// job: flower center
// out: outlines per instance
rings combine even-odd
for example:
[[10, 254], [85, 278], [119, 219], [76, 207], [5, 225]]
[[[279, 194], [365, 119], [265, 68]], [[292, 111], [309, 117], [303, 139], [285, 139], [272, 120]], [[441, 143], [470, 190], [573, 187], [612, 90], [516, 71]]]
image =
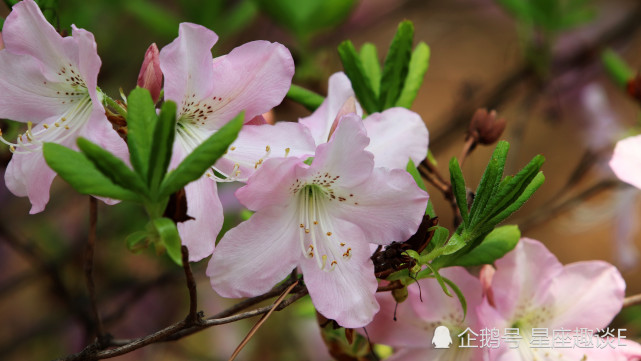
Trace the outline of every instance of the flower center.
[[294, 190], [298, 197], [299, 231], [301, 250], [306, 258], [314, 258], [319, 268], [326, 271], [334, 270], [340, 261], [350, 259], [352, 255], [352, 249], [347, 245], [347, 241], [338, 239], [332, 229], [333, 224], [332, 219], [329, 215], [326, 203], [332, 200], [333, 192], [331, 188], [312, 183], [313, 184], [295, 185]]

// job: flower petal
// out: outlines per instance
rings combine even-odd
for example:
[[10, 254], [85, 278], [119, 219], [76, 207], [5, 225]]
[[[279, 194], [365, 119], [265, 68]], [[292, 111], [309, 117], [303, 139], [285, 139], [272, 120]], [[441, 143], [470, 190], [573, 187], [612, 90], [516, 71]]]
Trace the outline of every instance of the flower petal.
[[97, 46], [93, 34], [83, 29], [72, 26], [73, 38], [76, 43], [78, 56], [77, 66], [81, 76], [90, 95], [94, 109], [98, 110], [104, 113], [104, 109], [97, 94], [97, 78], [101, 65], [101, 61], [97, 52]]
[[536, 307], [549, 302], [549, 295], [548, 290], [553, 278], [559, 275], [563, 270], [563, 266], [551, 252], [539, 241], [524, 238], [519, 241], [516, 248], [495, 262], [496, 270], [492, 282], [492, 289], [495, 305], [505, 319], [512, 320], [517, 308], [529, 305]]
[[428, 130], [420, 116], [416, 113], [404, 108], [390, 108], [381, 113], [375, 113], [367, 117], [363, 122], [370, 140], [370, 144], [366, 149], [374, 154], [375, 166], [381, 167], [405, 169], [410, 158], [417, 165], [427, 156], [428, 142]]
[[641, 189], [641, 135], [636, 135], [638, 136], [629, 137], [618, 142], [615, 147], [612, 158], [609, 164], [616, 176], [623, 181]]
[[245, 120], [249, 121], [254, 117], [264, 113], [281, 103], [291, 85], [291, 81], [294, 73], [294, 64], [289, 50], [281, 44], [264, 41], [254, 41], [242, 45], [234, 49], [228, 54], [214, 59], [213, 74], [214, 84], [209, 97], [220, 99], [212, 104], [214, 112], [209, 118], [205, 126], [209, 128], [218, 129], [241, 112], [245, 110]]
[[56, 175], [54, 171], [49, 168], [45, 161], [41, 151], [29, 153], [18, 153], [14, 154], [7, 168], [5, 175], [5, 179], [7, 187], [11, 192], [18, 196], [28, 196], [31, 203], [32, 207], [29, 213], [34, 214], [43, 211], [49, 199], [49, 192], [52, 182]]
[[600, 261], [584, 261], [567, 265], [560, 274], [555, 277], [549, 291], [554, 296], [553, 317], [553, 323], [548, 327], [569, 329], [584, 328], [605, 328], [620, 311], [623, 304], [625, 289], [625, 282], [617, 269], [608, 263]]
[[[378, 284], [374, 274], [374, 266], [370, 259], [369, 246], [364, 239], [361, 231], [355, 226], [339, 219], [334, 219], [332, 227], [336, 239], [348, 240], [350, 258], [344, 259], [339, 259], [333, 270], [327, 270], [332, 266], [326, 265], [326, 270], [320, 269], [315, 258], [302, 258], [301, 267], [308, 290], [315, 308], [324, 316], [335, 321], [340, 325], [347, 328], [355, 328], [362, 327], [370, 323], [379, 309], [375, 296]], [[315, 257], [321, 256], [323, 251], [317, 250]]]
[[321, 144], [317, 147], [314, 160], [312, 164], [312, 168], [320, 172], [329, 174], [331, 178], [338, 177], [332, 182], [343, 187], [352, 187], [365, 182], [369, 178], [374, 166], [373, 156], [370, 152], [364, 151], [365, 147], [369, 144], [369, 139], [367, 136], [360, 117], [354, 114], [349, 114], [342, 117], [339, 121], [337, 128], [328, 142]]
[[423, 348], [426, 344], [426, 340], [430, 340], [433, 334], [433, 330], [428, 330], [424, 321], [417, 317], [410, 301], [411, 298], [418, 298], [419, 294], [414, 292], [410, 293], [407, 300], [398, 304], [389, 292], [381, 292], [376, 294], [376, 298], [380, 306], [380, 310], [375, 316], [373, 321], [364, 327], [371, 342], [384, 344], [396, 347], [412, 347]]
[[60, 91], [57, 85], [49, 83], [42, 74], [39, 62], [35, 59], [28, 55], [17, 55], [6, 50], [0, 52], [0, 117], [25, 122], [31, 121], [37, 123], [47, 118], [62, 114], [69, 108], [69, 104], [63, 104], [61, 97], [55, 92]]
[[[409, 300], [417, 316], [427, 323], [430, 322], [447, 322], [458, 325], [465, 325], [463, 329], [469, 326], [472, 330], [478, 330], [481, 328], [475, 310], [476, 307], [481, 304], [482, 294], [482, 288], [480, 280], [469, 274], [465, 268], [461, 267], [451, 267], [439, 270], [439, 272], [442, 276], [450, 280], [459, 287], [465, 297], [468, 307], [468, 311], [465, 317], [460, 303], [457, 299], [447, 296], [436, 279], [431, 278], [419, 280], [418, 284], [413, 284], [408, 287], [411, 293], [416, 296], [410, 298]], [[422, 298], [417, 297], [420, 291]]]
[[427, 194], [418, 187], [411, 176], [403, 170], [397, 169], [375, 168], [369, 176], [366, 182], [350, 188], [345, 187], [340, 190], [342, 194], [337, 194], [339, 202], [333, 202], [333, 211], [339, 217], [357, 225], [365, 232], [368, 242], [379, 244], [388, 244], [394, 241], [402, 242], [406, 240], [416, 232], [425, 212], [428, 198]]
[[78, 50], [74, 40], [70, 37], [62, 38], [44, 17], [37, 4], [32, 0], [24, 0], [13, 6], [12, 10], [4, 23], [3, 32], [3, 39], [7, 50], [13, 53], [29, 55], [39, 60], [42, 64], [41, 70], [49, 80], [61, 79], [57, 72], [69, 63], [77, 64]]
[[284, 279], [295, 267], [302, 253], [298, 244], [298, 225], [294, 207], [268, 207], [253, 215], [249, 220], [228, 231], [220, 241], [209, 263], [206, 273], [210, 278], [213, 289], [223, 297], [246, 297], [255, 296], [268, 291], [278, 282]]
[[185, 186], [185, 190], [187, 201], [187, 214], [195, 219], [176, 224], [183, 243], [188, 247], [190, 261], [198, 261], [212, 254], [216, 242], [216, 238], [222, 227], [223, 221], [223, 208], [217, 193], [217, 186], [215, 182], [205, 177], [202, 177], [198, 180]]
[[291, 203], [294, 195], [292, 187], [295, 186], [295, 180], [307, 177], [309, 167], [303, 163], [300, 159], [292, 157], [290, 158], [275, 158], [267, 160], [249, 179], [247, 185], [241, 188], [236, 192], [236, 196], [243, 205], [251, 210], [257, 211], [264, 208], [272, 206], [285, 206]]
[[[279, 122], [274, 125], [267, 124], [261, 125], [246, 125], [242, 128], [238, 137], [230, 147], [226, 155], [215, 164], [218, 169], [238, 181], [246, 181], [262, 164], [266, 160], [273, 157], [299, 157], [305, 155], [312, 156], [315, 151], [315, 145], [307, 128], [299, 124], [290, 122]], [[236, 177], [236, 170], [240, 171]], [[235, 163], [239, 166], [235, 169]]]
[[212, 31], [200, 25], [189, 23], [181, 23], [179, 27], [179, 36], [171, 43], [164, 47], [159, 53], [160, 65], [165, 78], [164, 90], [166, 99], [175, 101], [178, 105], [178, 111], [181, 112], [181, 105], [188, 100], [197, 101], [210, 96], [214, 78], [213, 74], [211, 49], [218, 40], [218, 36]]
[[[299, 122], [309, 128], [316, 144], [321, 144], [327, 142], [332, 125], [339, 111], [345, 102], [351, 97], [355, 96], [353, 89], [352, 91], [351, 83], [347, 76], [342, 72], [338, 72], [330, 76], [327, 97], [319, 107], [310, 116], [299, 119]], [[362, 110], [359, 104], [356, 102], [357, 114], [362, 117]]]

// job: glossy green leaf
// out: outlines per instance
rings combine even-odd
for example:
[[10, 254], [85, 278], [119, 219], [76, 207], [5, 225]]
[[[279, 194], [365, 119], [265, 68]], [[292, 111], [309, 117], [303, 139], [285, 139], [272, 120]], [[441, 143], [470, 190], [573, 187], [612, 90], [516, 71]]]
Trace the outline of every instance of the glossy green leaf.
[[516, 246], [521, 236], [518, 226], [514, 225], [509, 225], [496, 228], [486, 236], [480, 244], [469, 252], [455, 259], [449, 266], [476, 266], [493, 263], [496, 260], [502, 257]]
[[144, 249], [148, 247], [148, 241], [150, 237], [149, 232], [145, 231], [137, 231], [127, 236], [125, 240], [128, 249], [133, 252], [137, 252]]
[[469, 228], [470, 224], [468, 211], [467, 196], [467, 192], [464, 179], [457, 159], [454, 156], [450, 161], [449, 168], [450, 172], [450, 176], [452, 187], [452, 191], [459, 209], [465, 226]]
[[338, 46], [338, 52], [346, 74], [350, 80], [353, 90], [361, 105], [367, 113], [371, 114], [382, 110], [371, 86], [371, 81], [367, 76], [359, 54], [356, 51], [351, 41], [347, 40], [342, 43]]
[[389, 108], [394, 107], [400, 94], [407, 76], [412, 52], [412, 47], [414, 31], [414, 27], [412, 22], [407, 20], [400, 23], [384, 62], [381, 80], [379, 102], [380, 110], [384, 110]]
[[81, 137], [77, 139], [77, 145], [82, 152], [95, 166], [100, 172], [111, 180], [115, 184], [123, 188], [128, 189], [145, 196], [148, 194], [148, 190], [140, 177], [121, 160], [106, 150], [84, 138]]
[[157, 121], [157, 117], [154, 103], [148, 90], [143, 88], [138, 87], [130, 93], [127, 101], [128, 105], [127, 120], [127, 141], [129, 149], [131, 163], [136, 172], [144, 178], [145, 183], [148, 183], [149, 167], [149, 163], [152, 145], [154, 128]]
[[430, 49], [424, 42], [420, 42], [414, 50], [410, 60], [408, 72], [404, 84], [404, 86], [396, 102], [396, 106], [400, 107], [411, 108], [413, 102], [416, 97], [424, 79], [424, 77], [429, 65]]
[[325, 98], [322, 96], [312, 91], [296, 85], [292, 84], [286, 96], [290, 99], [302, 105], [307, 109], [313, 112], [321, 105]]
[[244, 119], [244, 112], [241, 113], [216, 132], [197, 147], [179, 164], [177, 168], [167, 174], [160, 187], [160, 197], [168, 196], [182, 188], [189, 183], [198, 179], [224, 154], [236, 138], [242, 126]]
[[116, 185], [108, 178], [99, 171], [90, 160], [86, 158], [84, 154], [72, 150], [63, 146], [53, 143], [45, 143], [43, 147], [44, 157], [48, 165], [77, 191], [82, 194], [92, 195], [122, 200], [140, 201], [140, 197], [135, 193]]
[[178, 265], [182, 265], [181, 240], [175, 223], [171, 220], [167, 218], [158, 218], [153, 220], [154, 227], [158, 233], [161, 242], [170, 258]]
[[163, 103], [159, 116], [155, 126], [149, 161], [149, 183], [152, 190], [157, 190], [166, 172], [171, 159], [176, 127], [176, 104], [170, 100]]
[[370, 85], [377, 99], [380, 93], [381, 71], [381, 67], [377, 52], [376, 46], [371, 43], [366, 43], [361, 46], [360, 52], [360, 58], [364, 68], [365, 73], [367, 77], [370, 81]]

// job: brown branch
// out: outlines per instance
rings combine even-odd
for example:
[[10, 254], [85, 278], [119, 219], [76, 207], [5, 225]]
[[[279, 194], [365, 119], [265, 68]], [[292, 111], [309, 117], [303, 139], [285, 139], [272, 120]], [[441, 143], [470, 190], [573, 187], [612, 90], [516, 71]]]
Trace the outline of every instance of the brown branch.
[[200, 317], [197, 308], [197, 289], [194, 277], [190, 266], [189, 259], [189, 253], [187, 247], [183, 245], [181, 248], [183, 268], [185, 273], [186, 280], [189, 293], [189, 297], [190, 303], [189, 312], [185, 320], [188, 325], [200, 323]]
[[95, 249], [97, 222], [97, 200], [93, 197], [89, 195], [89, 219], [89, 232], [88, 239], [85, 250], [85, 254], [84, 269], [86, 281], [86, 286], [88, 291], [91, 311], [94, 322], [94, 330], [99, 344], [103, 344], [105, 341], [105, 337], [104, 328], [97, 306], [95, 291], [95, 286], [93, 276], [94, 248]]

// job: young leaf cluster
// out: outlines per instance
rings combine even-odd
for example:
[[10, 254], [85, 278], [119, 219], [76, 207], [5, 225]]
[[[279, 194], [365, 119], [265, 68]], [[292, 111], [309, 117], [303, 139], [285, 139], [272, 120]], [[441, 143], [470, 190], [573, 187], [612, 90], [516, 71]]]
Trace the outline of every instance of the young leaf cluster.
[[224, 153], [236, 138], [243, 122], [243, 113], [239, 115], [193, 150], [174, 170], [168, 172], [177, 124], [175, 103], [169, 101], [163, 102], [159, 115], [148, 91], [138, 87], [128, 96], [127, 126], [128, 126], [127, 139], [132, 169], [122, 160], [101, 147], [82, 137], [77, 139], [78, 152], [54, 143], [45, 143], [43, 150], [46, 163], [75, 189], [83, 194], [137, 202], [144, 206], [150, 217], [150, 221], [145, 232], [137, 232], [128, 238], [128, 245], [133, 249], [139, 249], [142, 241], [151, 240], [159, 250], [165, 250], [176, 263], [181, 264], [180, 240], [175, 223], [170, 219], [162, 217], [170, 195], [203, 175]]
[[347, 40], [339, 45], [338, 52], [346, 74], [350, 80], [355, 93], [360, 103], [367, 113], [372, 114], [393, 107], [401, 107], [410, 108], [419, 90], [429, 63], [430, 49], [424, 42], [420, 42], [412, 52], [414, 29], [412, 21], [403, 21], [399, 25], [382, 67], [379, 61], [376, 47], [370, 43], [365, 43], [358, 53], [351, 41]]

